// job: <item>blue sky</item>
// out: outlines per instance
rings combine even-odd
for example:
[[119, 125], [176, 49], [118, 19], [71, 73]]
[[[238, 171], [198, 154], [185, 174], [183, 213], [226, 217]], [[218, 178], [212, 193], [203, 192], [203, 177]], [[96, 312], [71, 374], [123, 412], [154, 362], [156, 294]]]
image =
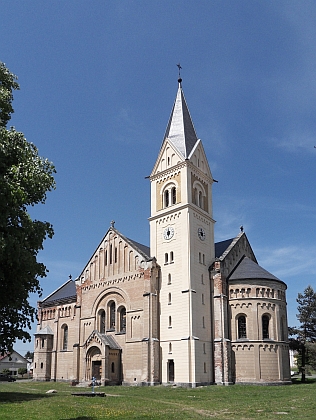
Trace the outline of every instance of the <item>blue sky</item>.
[[[1, 13], [0, 36], [0, 58], [19, 79], [21, 90], [15, 93], [14, 105], [15, 111], [11, 123], [39, 148], [39, 153], [55, 163], [57, 189], [48, 195], [47, 203], [31, 210], [34, 217], [52, 222], [55, 230], [54, 239], [45, 241], [45, 248], [38, 257], [49, 269], [48, 277], [41, 281], [44, 297], [61, 285], [71, 273], [74, 279], [80, 272], [114, 219], [116, 228], [129, 238], [149, 245], [150, 186], [145, 177], [149, 175], [156, 160], [177, 90], [177, 62], [181, 62], [184, 91], [198, 137], [202, 139], [214, 178], [219, 181], [213, 188], [213, 209], [216, 222], [215, 237], [218, 241], [236, 236], [242, 224], [260, 265], [287, 283], [289, 325], [296, 325], [296, 295], [310, 284], [315, 288], [316, 268], [316, 196], [315, 192], [316, 158], [316, 75], [316, 3], [312, 1], [173, 0], [145, 1], [40, 1], [0, 0]], [[34, 346], [17, 342], [16, 350], [23, 353]]]

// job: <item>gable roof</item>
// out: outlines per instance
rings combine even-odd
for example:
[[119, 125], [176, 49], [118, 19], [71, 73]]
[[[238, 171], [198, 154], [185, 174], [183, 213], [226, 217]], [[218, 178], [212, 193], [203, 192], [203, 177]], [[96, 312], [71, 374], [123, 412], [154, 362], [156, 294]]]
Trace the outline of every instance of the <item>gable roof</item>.
[[167, 138], [172, 143], [185, 159], [188, 158], [198, 139], [195, 130], [190, 114], [181, 85], [181, 79], [178, 80], [179, 84], [177, 94], [164, 136], [163, 141]]
[[74, 280], [70, 279], [53, 292], [42, 301], [41, 300], [40, 305], [41, 307], [61, 305], [62, 304], [74, 302], [77, 300], [76, 289], [75, 281]]
[[215, 258], [217, 258], [221, 257], [224, 252], [225, 252], [232, 242], [233, 242], [234, 238], [232, 238], [230, 239], [215, 243]]
[[261, 279], [274, 280], [279, 281], [282, 281], [256, 263], [249, 258], [245, 256], [239, 263], [234, 270], [230, 276], [229, 280], [255, 279]]
[[150, 259], [150, 247], [147, 246], [139, 243], [135, 241], [128, 238], [125, 238], [127, 242], [128, 242], [139, 252], [145, 257], [147, 258], [145, 259]]
[[116, 341], [113, 336], [101, 333], [96, 330], [94, 330], [87, 339], [85, 343], [85, 345], [88, 345], [91, 340], [95, 337], [100, 341], [106, 346], [107, 346], [111, 349], [116, 350], [120, 350], [121, 348], [119, 344]]

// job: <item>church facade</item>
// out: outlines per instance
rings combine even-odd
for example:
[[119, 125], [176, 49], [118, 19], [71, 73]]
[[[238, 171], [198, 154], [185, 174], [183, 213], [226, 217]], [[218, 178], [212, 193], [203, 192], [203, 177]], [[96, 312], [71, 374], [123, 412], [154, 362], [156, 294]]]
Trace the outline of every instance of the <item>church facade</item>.
[[35, 336], [34, 379], [41, 380], [91, 381], [92, 377], [105, 384], [150, 385], [169, 383], [192, 387], [209, 384], [258, 383], [265, 384], [290, 383], [289, 353], [287, 331], [286, 284], [259, 265], [245, 233], [241, 231], [236, 237], [218, 243], [214, 242], [214, 221], [212, 211], [212, 185], [214, 181], [201, 140], [197, 137], [179, 78], [177, 94], [158, 157], [150, 177], [151, 189], [150, 248], [128, 238], [118, 231], [113, 222], [76, 280], [70, 279], [50, 295], [38, 303], [38, 326]]

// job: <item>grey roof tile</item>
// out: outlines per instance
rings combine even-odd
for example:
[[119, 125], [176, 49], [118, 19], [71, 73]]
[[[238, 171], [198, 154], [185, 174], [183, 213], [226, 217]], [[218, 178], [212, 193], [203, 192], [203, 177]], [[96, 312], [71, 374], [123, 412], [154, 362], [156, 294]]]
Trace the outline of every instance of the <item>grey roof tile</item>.
[[229, 280], [255, 279], [266, 279], [271, 280], [282, 281], [276, 277], [272, 274], [247, 257], [244, 257], [232, 273], [229, 278]]
[[52, 330], [49, 326], [46, 326], [46, 327], [40, 330], [33, 335], [54, 335], [53, 331]]
[[169, 120], [166, 131], [164, 137], [164, 141], [167, 137], [176, 148], [183, 156], [184, 158], [188, 158], [198, 139], [195, 130], [184, 95], [182, 88], [181, 83], [179, 83], [177, 94]]
[[48, 296], [41, 302], [41, 306], [43, 307], [47, 306], [51, 306], [54, 304], [61, 304], [69, 302], [76, 301], [76, 288], [75, 281], [74, 281], [70, 279]]

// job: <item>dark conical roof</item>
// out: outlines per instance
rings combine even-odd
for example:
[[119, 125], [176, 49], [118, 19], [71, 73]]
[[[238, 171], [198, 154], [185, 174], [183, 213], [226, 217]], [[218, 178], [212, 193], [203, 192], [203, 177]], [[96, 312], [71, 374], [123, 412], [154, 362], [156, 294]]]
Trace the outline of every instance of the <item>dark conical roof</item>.
[[174, 104], [171, 114], [164, 137], [164, 141], [167, 137], [177, 149], [183, 156], [184, 158], [188, 158], [193, 148], [198, 140], [191, 117], [189, 111], [184, 95], [181, 84], [180, 80], [176, 98]]
[[244, 257], [236, 268], [233, 272], [229, 278], [229, 280], [233, 280], [256, 279], [264, 279], [280, 281], [277, 277], [267, 271], [260, 266], [249, 258], [248, 257]]

